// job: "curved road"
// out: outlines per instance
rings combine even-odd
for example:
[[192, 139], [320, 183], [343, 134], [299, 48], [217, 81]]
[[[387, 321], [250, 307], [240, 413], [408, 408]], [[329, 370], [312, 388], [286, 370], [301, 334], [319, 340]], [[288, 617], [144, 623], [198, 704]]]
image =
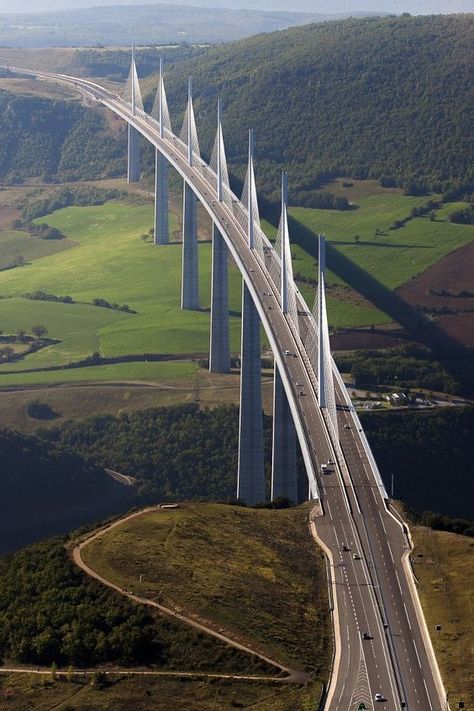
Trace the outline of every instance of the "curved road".
[[[161, 139], [158, 124], [146, 114], [135, 115], [120, 97], [92, 82], [64, 75], [7, 67], [11, 70], [60, 82], [76, 88], [91, 99], [102, 103], [131, 124], [161, 152], [191, 187], [221, 233], [248, 287], [268, 336], [289, 402], [305, 462], [311, 491], [320, 500], [312, 520], [313, 531], [329, 557], [332, 579], [336, 648], [333, 673], [325, 708], [335, 711], [375, 707], [389, 711], [404, 708], [414, 711], [441, 711], [446, 708], [445, 695], [408, 563], [409, 543], [404, 526], [389, 512], [386, 494], [373, 458], [343, 385], [336, 376], [336, 397], [341, 440], [336, 442], [318, 405], [315, 376], [307, 354], [288, 319], [280, 310], [279, 294], [262, 260], [249, 246], [242, 214], [246, 210], [234, 195], [231, 206], [217, 200], [215, 174], [198, 160], [192, 168], [188, 163], [186, 145], [169, 132]], [[321, 463], [334, 462], [331, 474], [321, 474]], [[301, 312], [308, 310], [299, 296]], [[307, 326], [306, 317], [301, 315], [301, 326]], [[285, 356], [287, 350], [296, 356]]]

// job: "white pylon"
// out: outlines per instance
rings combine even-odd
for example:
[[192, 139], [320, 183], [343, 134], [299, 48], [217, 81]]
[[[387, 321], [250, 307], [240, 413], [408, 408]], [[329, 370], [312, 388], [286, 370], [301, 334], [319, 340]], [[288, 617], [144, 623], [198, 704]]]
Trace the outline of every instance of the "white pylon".
[[253, 249], [260, 247], [257, 243], [257, 235], [260, 230], [260, 219], [256, 186], [254, 167], [254, 152], [255, 142], [253, 129], [249, 129], [248, 160], [248, 167], [242, 195], [242, 202], [247, 209], [247, 227], [248, 243], [250, 248]]
[[318, 238], [318, 251], [319, 273], [317, 303], [317, 326], [318, 330], [317, 347], [317, 374], [319, 407], [327, 411], [329, 418], [329, 423], [338, 442], [338, 426], [331, 354], [325, 292], [325, 236], [321, 233]]
[[282, 176], [281, 199], [281, 217], [280, 221], [281, 237], [281, 307], [283, 313], [288, 313], [288, 282], [287, 259], [288, 225], [287, 212], [288, 184], [287, 173], [283, 171]]
[[124, 92], [124, 100], [130, 104], [133, 115], [136, 115], [137, 111], [143, 112], [144, 109], [135, 61], [135, 47], [133, 44], [132, 49], [132, 57], [130, 69]]
[[188, 151], [188, 162], [190, 166], [193, 166], [193, 160], [194, 156], [200, 157], [200, 150], [194, 112], [192, 92], [192, 78], [188, 77], [188, 98], [186, 111], [180, 137], [183, 142], [186, 143]]
[[151, 116], [159, 123], [160, 137], [163, 138], [166, 131], [172, 132], [172, 129], [168, 105], [163, 76], [163, 59], [160, 57], [160, 67], [159, 82], [152, 109]]
[[217, 130], [210, 162], [210, 168], [216, 173], [216, 189], [219, 202], [225, 201], [229, 206], [232, 206], [232, 200], [224, 140], [222, 126], [222, 102], [218, 98], [217, 111]]

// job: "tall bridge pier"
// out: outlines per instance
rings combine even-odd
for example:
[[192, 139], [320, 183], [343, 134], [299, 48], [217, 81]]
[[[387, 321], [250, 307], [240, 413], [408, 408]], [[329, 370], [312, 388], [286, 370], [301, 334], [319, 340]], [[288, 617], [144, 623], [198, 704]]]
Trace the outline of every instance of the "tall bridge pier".
[[244, 282], [243, 286], [242, 305], [241, 373], [240, 386], [239, 452], [238, 457], [237, 498], [251, 505], [262, 502], [266, 500], [266, 492], [264, 468], [262, 400], [261, 380], [260, 319], [251, 295]]
[[298, 503], [296, 448], [296, 433], [291, 412], [277, 365], [275, 362], [274, 371], [273, 421], [272, 468], [271, 493], [271, 501], [281, 496], [294, 502]]
[[[198, 252], [197, 215], [197, 198], [191, 187], [184, 180], [183, 197], [183, 237], [181, 309], [199, 310], [199, 275]], [[193, 155], [198, 145], [192, 97], [192, 80], [189, 76], [188, 85], [188, 103], [182, 131], [182, 135], [186, 138], [188, 150], [188, 164], [193, 167]]]
[[[211, 305], [209, 372], [229, 373], [230, 369], [230, 346], [228, 300], [228, 251], [224, 240], [216, 224], [213, 224], [212, 241], [212, 262]], [[217, 113], [216, 158], [216, 186], [218, 201], [223, 202], [223, 188], [224, 176], [228, 177], [222, 130], [222, 119], [221, 102], [219, 98]]]

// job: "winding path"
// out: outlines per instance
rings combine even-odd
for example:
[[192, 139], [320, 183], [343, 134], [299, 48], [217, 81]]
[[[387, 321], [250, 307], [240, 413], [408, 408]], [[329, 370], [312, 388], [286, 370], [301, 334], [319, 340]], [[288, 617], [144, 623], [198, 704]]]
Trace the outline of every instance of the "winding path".
[[[86, 574], [131, 600], [135, 602], [158, 610], [162, 613], [217, 639], [234, 648], [260, 659], [266, 663], [280, 670], [285, 676], [267, 677], [262, 678], [301, 684], [309, 683], [311, 677], [308, 673], [298, 670], [290, 669], [279, 662], [266, 656], [260, 652], [218, 631], [207, 625], [168, 607], [162, 605], [150, 599], [141, 597], [123, 589], [98, 573], [85, 563], [82, 557], [82, 552], [88, 545], [113, 529], [128, 521], [150, 512], [156, 511], [158, 507], [152, 506], [127, 515], [98, 530], [77, 545], [72, 550], [72, 557], [75, 564], [83, 570]], [[221, 678], [239, 678], [258, 679], [261, 677], [228, 675], [215, 675]], [[195, 676], [191, 672], [189, 676]]]

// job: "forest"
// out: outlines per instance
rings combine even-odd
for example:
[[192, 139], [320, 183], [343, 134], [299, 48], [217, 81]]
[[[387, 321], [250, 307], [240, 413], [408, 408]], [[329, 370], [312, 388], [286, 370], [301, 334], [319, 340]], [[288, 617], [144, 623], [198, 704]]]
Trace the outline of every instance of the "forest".
[[[234, 501], [237, 465], [238, 409], [232, 406], [220, 407], [213, 410], [200, 410], [196, 404], [148, 410], [119, 416], [98, 416], [42, 432], [43, 439], [73, 450], [99, 464], [138, 478], [139, 482], [137, 497], [140, 502], [187, 499]], [[472, 436], [474, 425], [474, 407], [458, 408], [452, 407], [423, 413], [411, 411], [363, 414], [363, 423], [383, 476], [390, 489], [391, 473], [395, 476], [396, 496], [419, 512], [430, 510], [447, 516], [474, 519], [474, 442]], [[267, 480], [270, 474], [271, 450], [271, 417], [264, 417]], [[301, 495], [305, 497], [304, 468], [300, 459], [299, 467]]]
[[192, 71], [199, 132], [204, 146], [211, 146], [214, 133], [216, 99], [221, 96], [224, 107], [224, 130], [230, 164], [244, 164], [249, 116], [256, 133], [258, 180], [259, 188], [269, 196], [277, 189], [280, 169], [289, 168], [290, 200], [297, 201], [298, 193], [315, 187], [336, 176], [371, 177], [402, 186], [408, 194], [419, 194], [427, 190], [442, 192], [460, 183], [473, 184], [472, 147], [469, 142], [474, 111], [471, 83], [471, 70], [474, 42], [474, 15], [449, 15], [445, 16], [412, 16], [354, 19], [305, 26], [256, 37], [210, 50], [192, 62], [186, 61], [172, 68], [166, 80], [169, 101], [174, 113], [182, 109], [185, 99], [186, 75]]
[[[107, 476], [102, 466], [86, 458], [71, 448], [11, 430], [0, 430], [0, 459], [2, 463], [0, 477], [0, 554], [39, 539], [67, 531], [72, 528], [127, 509], [132, 506], [134, 500], [130, 491]], [[55, 416], [53, 412], [48, 412], [48, 419]]]
[[[184, 47], [163, 51], [167, 62], [165, 78], [174, 129], [178, 130], [185, 105], [188, 74], [192, 73], [198, 129], [204, 156], [209, 158], [214, 139], [216, 102], [219, 95], [224, 105], [224, 131], [229, 162], [236, 186], [242, 180], [247, 153], [246, 138], [250, 122], [256, 131], [258, 187], [264, 197], [276, 202], [282, 168], [289, 170], [290, 202], [313, 207], [314, 190], [337, 176], [379, 179], [381, 185], [401, 185], [407, 194], [417, 195], [432, 191], [464, 197], [472, 194], [474, 181], [470, 132], [474, 116], [470, 71], [474, 42], [474, 15], [450, 15], [351, 19], [307, 25], [203, 50]], [[112, 138], [100, 113], [67, 103], [0, 93], [0, 127], [4, 138], [0, 151], [0, 179], [15, 183], [36, 174], [54, 180], [73, 180], [125, 174], [125, 134]], [[91, 72], [123, 80], [130, 60], [129, 52], [105, 52], [79, 49], [76, 58], [79, 73]], [[151, 48], [137, 51], [138, 72], [144, 77], [157, 69], [159, 49]], [[152, 151], [144, 151], [144, 170], [152, 172]], [[145, 97], [148, 106], [154, 97]]]
[[143, 609], [133, 605], [124, 597], [113, 593], [103, 586], [87, 578], [69, 559], [64, 548], [65, 540], [59, 538], [27, 548], [8, 558], [0, 558], [0, 658], [7, 657], [21, 663], [89, 666], [101, 663], [113, 662], [126, 665], [149, 661], [160, 661], [165, 651], [164, 646], [156, 639], [153, 620]]
[[0, 183], [19, 184], [30, 177], [41, 177], [44, 182], [89, 180], [122, 175], [125, 171], [125, 151], [126, 147], [125, 132], [119, 136], [112, 136], [101, 112], [89, 110], [76, 103], [57, 101], [35, 97], [16, 95], [0, 90], [0, 124], [2, 135], [0, 146]]

